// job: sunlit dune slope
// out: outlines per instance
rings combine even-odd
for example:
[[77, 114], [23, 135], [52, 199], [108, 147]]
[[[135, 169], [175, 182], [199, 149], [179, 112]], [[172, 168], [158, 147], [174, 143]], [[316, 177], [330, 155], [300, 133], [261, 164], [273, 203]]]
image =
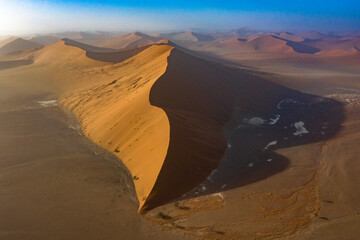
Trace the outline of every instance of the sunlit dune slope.
[[104, 71], [111, 73], [111, 77], [100, 80], [90, 88], [72, 92], [61, 99], [61, 103], [75, 114], [81, 123], [85, 134], [96, 143], [112, 152], [122, 160], [133, 176], [136, 190], [141, 208], [150, 192], [155, 182], [164, 160], [169, 142], [169, 122], [163, 110], [149, 104], [149, 92], [154, 82], [165, 72], [167, 65], [167, 58], [173, 47], [165, 45], [159, 46], [155, 45], [133, 57], [119, 64], [106, 67]]
[[58, 67], [69, 65], [70, 66], [76, 65], [87, 66], [94, 66], [103, 65], [105, 64], [91, 59], [86, 56], [86, 51], [77, 46], [73, 46], [66, 44], [66, 40], [62, 40], [55, 43], [45, 47], [39, 51], [34, 54], [35, 63], [39, 64], [58, 65]]

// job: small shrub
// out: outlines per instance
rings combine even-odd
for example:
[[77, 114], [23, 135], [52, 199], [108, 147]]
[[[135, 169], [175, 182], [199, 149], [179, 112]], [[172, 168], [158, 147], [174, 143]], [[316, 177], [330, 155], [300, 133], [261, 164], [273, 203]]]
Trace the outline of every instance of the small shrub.
[[175, 207], [179, 207], [179, 202], [175, 202], [174, 205]]
[[136, 176], [133, 176], [134, 181], [135, 180], [138, 180], [140, 178]]
[[159, 218], [163, 218], [164, 219], [166, 215], [162, 212], [158, 212], [157, 215]]

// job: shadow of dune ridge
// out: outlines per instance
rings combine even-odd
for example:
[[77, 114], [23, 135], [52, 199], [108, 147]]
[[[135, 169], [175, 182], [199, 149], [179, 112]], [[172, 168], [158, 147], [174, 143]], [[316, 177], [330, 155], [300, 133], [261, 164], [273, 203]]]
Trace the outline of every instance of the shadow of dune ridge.
[[295, 52], [300, 53], [310, 54], [314, 54], [321, 51], [320, 49], [315, 47], [309, 46], [305, 44], [305, 40], [302, 42], [297, 42], [289, 40], [287, 40], [277, 36], [271, 36], [273, 37], [277, 39], [278, 39], [282, 40], [286, 42], [286, 45], [290, 46]]
[[33, 60], [31, 59], [24, 59], [22, 60], [16, 60], [4, 61], [0, 61], [0, 70], [8, 69], [10, 68], [14, 68], [22, 66], [29, 65], [33, 63]]
[[[218, 192], [227, 189], [246, 185], [266, 178], [284, 170], [289, 166], [289, 159], [274, 152], [277, 148], [281, 148], [317, 142], [331, 137], [340, 129], [340, 125], [344, 118], [344, 108], [342, 104], [333, 100], [306, 94], [287, 88], [241, 70], [228, 68], [190, 55], [174, 48], [168, 58], [168, 66], [166, 72], [155, 82], [150, 92], [150, 103], [164, 110], [170, 122], [170, 141], [165, 160], [153, 188], [140, 212], [144, 212], [173, 200]], [[305, 130], [309, 133], [294, 134]], [[266, 146], [276, 140], [276, 144]], [[303, 130], [299, 125], [303, 124]], [[255, 121], [264, 121], [260, 123]]]
[[80, 48], [85, 51], [86, 51], [86, 56], [91, 59], [104, 62], [117, 63], [121, 62], [132, 57], [141, 52], [152, 46], [152, 44], [146, 45], [147, 46], [142, 46], [128, 47], [121, 49], [102, 48], [94, 46], [79, 42], [69, 39], [63, 39], [66, 45], [67, 45]]

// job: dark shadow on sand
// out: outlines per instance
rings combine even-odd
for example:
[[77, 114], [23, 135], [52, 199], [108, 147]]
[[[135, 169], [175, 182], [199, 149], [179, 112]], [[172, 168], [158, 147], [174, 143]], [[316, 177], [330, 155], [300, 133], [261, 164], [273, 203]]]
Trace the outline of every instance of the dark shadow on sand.
[[24, 59], [26, 60], [16, 60], [4, 61], [0, 61], [0, 70], [8, 69], [10, 68], [14, 68], [22, 66], [29, 65], [33, 63], [33, 60], [29, 59]]
[[[286, 169], [289, 165], [289, 159], [274, 152], [277, 148], [284, 148], [316, 142], [331, 138], [338, 132], [345, 118], [343, 105], [337, 101], [307, 94], [287, 88], [241, 70], [227, 68], [211, 62], [194, 57], [175, 48], [168, 58], [168, 67], [165, 73], [155, 82], [150, 93], [150, 104], [162, 108], [166, 113], [170, 123], [170, 141], [167, 155], [160, 173], [151, 193], [148, 197], [142, 211], [148, 210], [176, 199], [186, 198], [218, 192], [226, 189], [235, 188], [265, 179]], [[254, 124], [253, 118], [259, 117], [265, 120], [262, 124]], [[305, 130], [298, 126], [304, 123]], [[275, 140], [276, 144], [267, 145]], [[308, 131], [301, 134], [293, 133]], [[275, 120], [279, 114], [279, 119]]]
[[137, 47], [129, 47], [121, 49], [102, 48], [75, 41], [70, 39], [63, 39], [66, 45], [77, 47], [82, 49], [82, 50], [86, 51], [86, 56], [90, 58], [91, 59], [104, 62], [117, 63], [121, 62], [127, 59], [132, 57], [148, 48], [153, 45], [149, 45]]

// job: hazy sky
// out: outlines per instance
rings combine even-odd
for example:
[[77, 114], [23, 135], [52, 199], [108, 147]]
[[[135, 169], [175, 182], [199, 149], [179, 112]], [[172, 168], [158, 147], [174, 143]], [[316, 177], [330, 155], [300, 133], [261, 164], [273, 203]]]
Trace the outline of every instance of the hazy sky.
[[86, 31], [98, 30], [115, 31], [157, 31], [176, 30], [194, 28], [201, 28], [219, 30], [228, 30], [245, 26], [261, 30], [286, 30], [291, 31], [314, 30], [360, 30], [360, 0], [299, 0], [295, 1], [289, 0], [245, 0], [200, 0], [184, 1], [174, 0], [170, 1], [162, 0], [127, 0], [123, 1], [117, 0], [104, 0], [100, 1], [90, 0], [0, 0], [0, 35], [40, 33], [66, 31], [75, 31], [79, 30]]

